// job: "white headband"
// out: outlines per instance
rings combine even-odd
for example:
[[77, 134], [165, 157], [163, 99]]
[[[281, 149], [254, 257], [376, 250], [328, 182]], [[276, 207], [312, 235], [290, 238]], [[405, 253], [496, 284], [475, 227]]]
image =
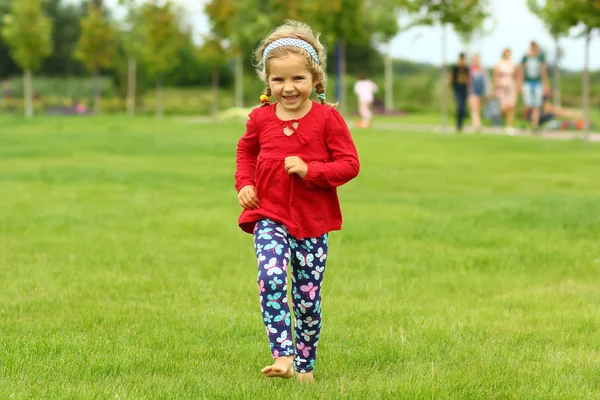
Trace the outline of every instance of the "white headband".
[[263, 53], [263, 66], [269, 52], [279, 47], [286, 46], [292, 46], [300, 48], [308, 52], [317, 64], [320, 64], [319, 58], [317, 53], [313, 47], [307, 42], [303, 40], [294, 38], [283, 38], [274, 41], [267, 46]]

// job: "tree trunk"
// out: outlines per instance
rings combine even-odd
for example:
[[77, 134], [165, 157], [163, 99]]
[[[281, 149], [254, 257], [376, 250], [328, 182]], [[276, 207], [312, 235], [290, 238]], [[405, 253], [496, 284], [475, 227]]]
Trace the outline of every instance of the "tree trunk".
[[243, 58], [241, 54], [237, 54], [235, 60], [235, 106], [239, 108], [243, 107], [244, 100], [243, 97]]
[[215, 66], [213, 69], [212, 80], [212, 115], [213, 119], [218, 120], [219, 104], [219, 68]]
[[447, 46], [446, 41], [447, 33], [446, 24], [442, 24], [442, 38], [441, 42], [442, 46], [442, 57], [441, 78], [442, 86], [440, 103], [441, 105], [441, 129], [442, 133], [446, 133], [447, 119], [447, 79], [446, 75], [447, 50]]
[[132, 116], [135, 114], [136, 94], [136, 88], [137, 62], [134, 57], [130, 57], [128, 61], [128, 81], [127, 104], [127, 111], [128, 115]]
[[26, 118], [31, 118], [33, 115], [32, 92], [32, 76], [31, 69], [26, 69], [24, 72], [24, 84], [25, 90], [24, 97], [25, 105], [24, 110]]
[[586, 33], [585, 40], [585, 59], [584, 63], [583, 84], [583, 111], [584, 115], [583, 132], [584, 141], [587, 143], [589, 139], [589, 115], [590, 85], [589, 62], [589, 52], [591, 37], [591, 30], [592, 29], [588, 28]]
[[554, 82], [553, 93], [554, 103], [553, 101], [555, 107], [560, 107], [561, 102], [560, 95], [560, 57], [559, 36], [554, 36], [555, 43], [556, 53], [554, 65]]
[[387, 52], [385, 60], [385, 111], [389, 113], [393, 110], [393, 69], [391, 51], [391, 39], [387, 46]]
[[346, 102], [347, 104], [346, 93], [346, 43], [344, 39], [340, 39], [340, 86], [341, 84], [340, 91], [340, 113], [344, 116], [347, 110]]
[[158, 119], [162, 119], [164, 115], [163, 104], [163, 93], [162, 82], [162, 78], [158, 78], [156, 84], [156, 116]]
[[99, 79], [99, 75], [98, 70], [96, 67], [93, 72], [93, 85], [94, 107], [94, 111], [93, 111], [95, 115], [99, 114], [100, 110], [100, 98]]

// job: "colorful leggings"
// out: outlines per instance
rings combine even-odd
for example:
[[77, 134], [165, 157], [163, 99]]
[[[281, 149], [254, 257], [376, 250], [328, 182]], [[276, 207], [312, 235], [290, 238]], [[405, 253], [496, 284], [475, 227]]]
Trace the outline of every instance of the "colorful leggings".
[[[322, 322], [320, 291], [326, 262], [328, 246], [328, 235], [307, 239], [297, 239], [290, 235], [286, 227], [266, 218], [258, 222], [254, 230], [254, 240], [258, 263], [258, 280], [262, 313], [269, 340], [273, 358], [284, 356], [295, 355], [294, 368], [301, 373], [312, 371], [315, 365], [316, 353]], [[294, 308], [296, 351], [292, 341], [291, 318], [287, 295], [287, 267], [292, 264], [292, 304]]]

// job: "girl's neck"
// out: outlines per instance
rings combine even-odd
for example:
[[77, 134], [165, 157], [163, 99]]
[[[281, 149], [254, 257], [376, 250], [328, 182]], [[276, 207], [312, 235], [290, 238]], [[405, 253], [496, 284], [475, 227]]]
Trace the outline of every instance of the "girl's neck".
[[275, 113], [278, 118], [283, 121], [292, 120], [298, 120], [302, 118], [309, 113], [313, 105], [313, 100], [307, 99], [302, 105], [299, 109], [294, 112], [288, 111], [284, 108], [280, 106], [276, 103], [275, 108]]

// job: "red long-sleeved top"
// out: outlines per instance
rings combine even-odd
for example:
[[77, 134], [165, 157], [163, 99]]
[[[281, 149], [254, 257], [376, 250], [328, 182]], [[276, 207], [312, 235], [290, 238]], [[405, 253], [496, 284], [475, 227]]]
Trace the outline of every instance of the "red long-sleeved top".
[[[275, 111], [276, 103], [267, 107], [257, 108], [250, 113], [245, 133], [238, 143], [237, 154], [237, 169], [235, 175], [235, 187], [237, 191], [247, 185], [256, 186], [260, 207], [254, 210], [243, 210], [238, 221], [240, 228], [247, 233], [252, 233], [256, 222], [261, 219], [268, 218], [287, 227], [291, 235], [297, 238], [308, 238], [317, 237], [334, 230], [341, 230], [342, 218], [336, 187], [340, 186], [358, 175], [360, 166], [356, 149], [348, 128], [341, 115], [334, 108], [313, 102], [311, 110], [299, 120], [283, 121], [277, 117]], [[297, 174], [288, 175], [284, 167], [284, 159], [289, 156], [299, 156], [308, 166], [307, 175], [302, 179]], [[284, 133], [284, 126], [292, 129], [293, 133], [288, 136]]]

